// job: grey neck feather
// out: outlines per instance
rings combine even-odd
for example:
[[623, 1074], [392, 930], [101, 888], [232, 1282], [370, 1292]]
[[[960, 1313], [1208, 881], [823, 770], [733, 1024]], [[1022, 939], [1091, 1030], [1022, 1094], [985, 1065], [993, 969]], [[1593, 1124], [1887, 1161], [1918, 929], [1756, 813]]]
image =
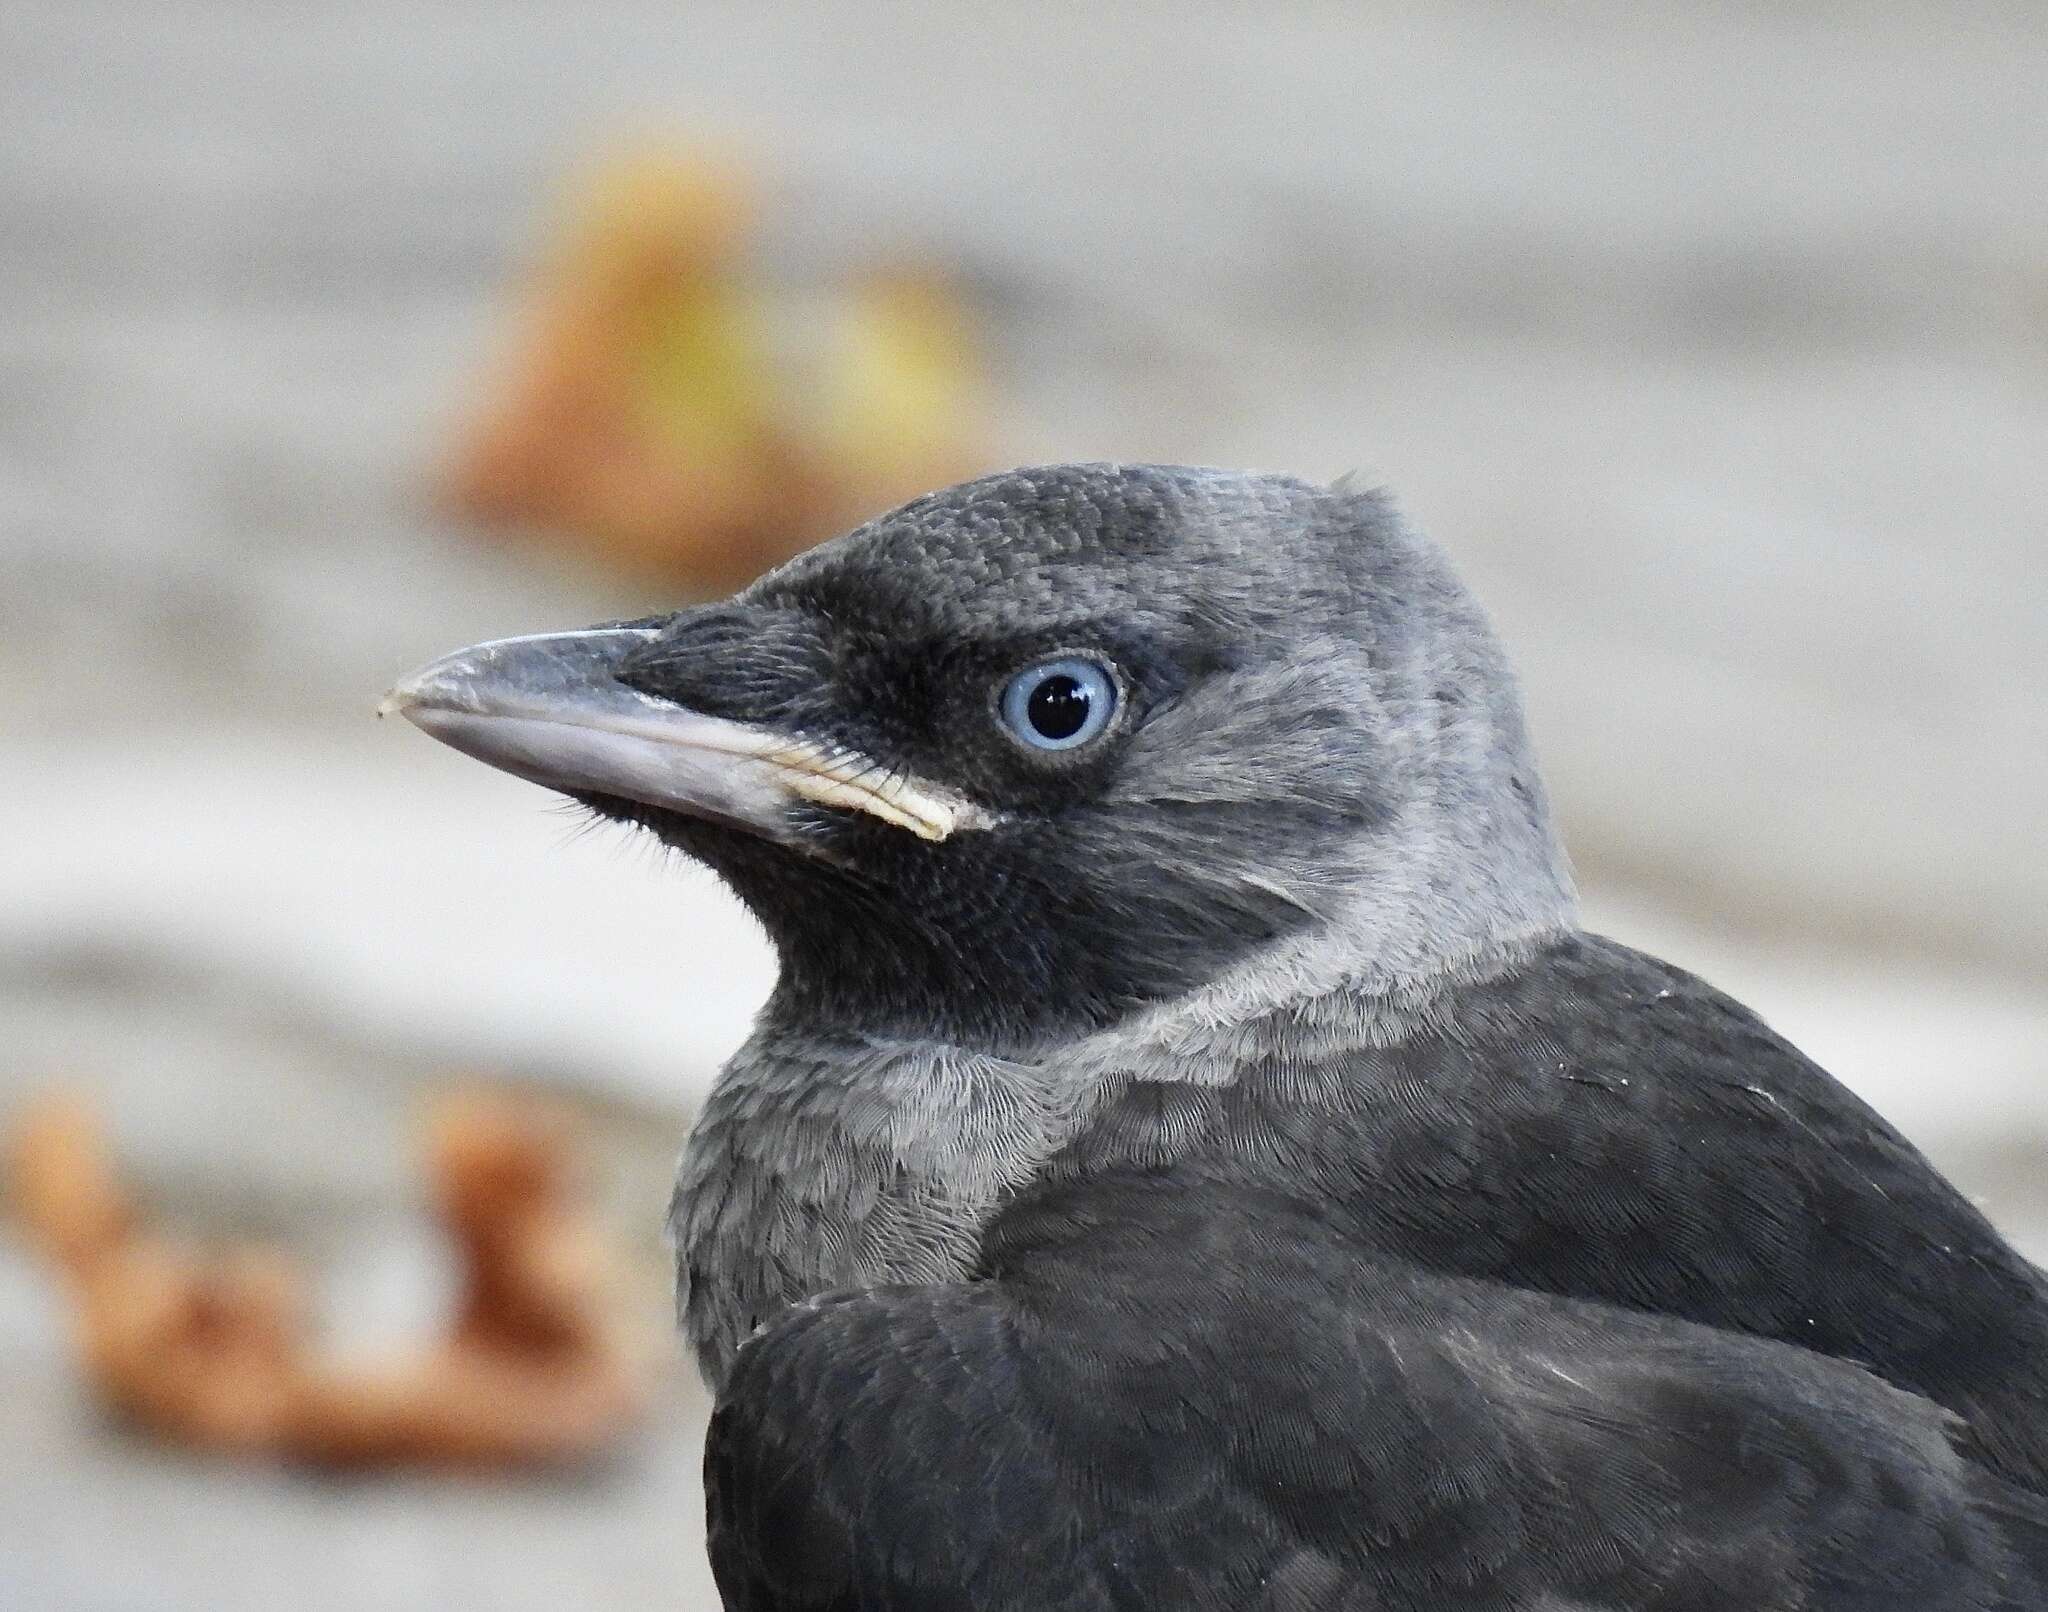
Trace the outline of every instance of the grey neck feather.
[[678, 1260], [678, 1317], [707, 1382], [716, 1390], [735, 1352], [760, 1319], [828, 1288], [959, 1279], [970, 1271], [985, 1218], [1085, 1125], [1103, 1095], [1128, 1079], [1226, 1082], [1278, 1046], [1320, 1058], [1399, 1042], [1429, 1020], [1456, 988], [1510, 971], [1545, 940], [1576, 927], [1575, 896], [1558, 857], [1546, 882], [1554, 899], [1501, 912], [1473, 929], [1407, 930], [1416, 943], [1398, 956], [1369, 945], [1388, 931], [1391, 908], [1429, 882], [1388, 883], [1358, 897], [1338, 920], [1260, 952], [1203, 988], [1141, 1012], [1111, 1029], [1011, 1058], [941, 1043], [842, 1037], [811, 1027], [761, 1026], [726, 1066], [691, 1135], [680, 1169], [669, 1222]]

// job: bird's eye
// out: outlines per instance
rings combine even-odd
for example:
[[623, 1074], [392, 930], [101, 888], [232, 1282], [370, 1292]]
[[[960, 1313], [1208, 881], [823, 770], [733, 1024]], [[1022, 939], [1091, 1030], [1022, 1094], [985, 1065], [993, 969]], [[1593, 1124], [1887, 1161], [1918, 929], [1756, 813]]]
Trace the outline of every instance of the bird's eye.
[[1002, 720], [1015, 736], [1029, 747], [1045, 750], [1074, 749], [1099, 735], [1107, 727], [1116, 706], [1116, 685], [1103, 665], [1082, 657], [1064, 657], [1035, 665], [1014, 677], [1005, 688], [1000, 705]]

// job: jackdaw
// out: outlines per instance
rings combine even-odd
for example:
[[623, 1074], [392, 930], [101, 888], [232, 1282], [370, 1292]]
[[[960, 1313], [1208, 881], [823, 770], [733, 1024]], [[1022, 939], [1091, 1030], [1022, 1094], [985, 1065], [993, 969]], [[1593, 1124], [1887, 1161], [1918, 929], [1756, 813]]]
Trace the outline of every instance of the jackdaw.
[[433, 736], [709, 863], [754, 911], [780, 956], [779, 983], [707, 1100], [686, 1148], [672, 1212], [683, 1330], [717, 1398], [705, 1465], [712, 1562], [730, 1608], [1128, 1608], [2015, 1608], [2048, 1604], [2048, 1285], [1896, 1131], [1742, 1007], [1684, 971], [1583, 931], [1510, 669], [1483, 614], [1442, 557], [1379, 493], [1201, 468], [1083, 464], [1002, 473], [920, 499], [776, 570], [729, 601], [585, 631], [503, 640], [444, 657], [400, 684], [390, 702]]

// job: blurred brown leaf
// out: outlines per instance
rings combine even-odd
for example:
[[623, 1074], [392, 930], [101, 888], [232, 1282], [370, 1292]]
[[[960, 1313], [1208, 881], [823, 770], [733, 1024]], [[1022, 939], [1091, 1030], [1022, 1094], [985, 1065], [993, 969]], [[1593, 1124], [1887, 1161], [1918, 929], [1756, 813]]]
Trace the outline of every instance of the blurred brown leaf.
[[10, 1174], [16, 1215], [72, 1292], [79, 1353], [88, 1379], [105, 1402], [168, 1438], [208, 1449], [362, 1467], [421, 1464], [481, 1468], [567, 1463], [597, 1455], [636, 1419], [647, 1395], [648, 1360], [629, 1334], [613, 1288], [619, 1263], [570, 1193], [568, 1142], [560, 1126], [532, 1104], [481, 1092], [445, 1101], [430, 1118], [426, 1148], [440, 1216], [463, 1262], [464, 1292], [449, 1336], [381, 1365], [345, 1369], [319, 1359], [307, 1332], [299, 1280], [287, 1261], [273, 1251], [243, 1248], [210, 1258], [174, 1245], [141, 1225], [118, 1179], [95, 1114], [77, 1097], [56, 1093], [31, 1106], [14, 1128]]
[[458, 514], [487, 525], [512, 525], [695, 594], [730, 591], [794, 552], [922, 491], [960, 479], [979, 459], [970, 445], [979, 367], [970, 317], [949, 282], [929, 265], [873, 272], [826, 297], [787, 308], [760, 286], [744, 252], [754, 203], [748, 182], [728, 167], [702, 158], [658, 155], [622, 161], [599, 174], [529, 295], [511, 355], [442, 475], [443, 501]]

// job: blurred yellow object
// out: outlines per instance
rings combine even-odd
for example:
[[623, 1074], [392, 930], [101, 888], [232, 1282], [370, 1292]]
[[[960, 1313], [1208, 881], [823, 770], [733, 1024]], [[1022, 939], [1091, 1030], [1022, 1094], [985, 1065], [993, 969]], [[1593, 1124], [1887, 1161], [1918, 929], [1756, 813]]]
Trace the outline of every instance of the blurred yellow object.
[[427, 1153], [441, 1218], [462, 1261], [464, 1289], [449, 1336], [383, 1365], [344, 1369], [319, 1360], [311, 1347], [298, 1277], [276, 1252], [249, 1248], [206, 1259], [146, 1231], [132, 1210], [91, 1109], [62, 1093], [34, 1104], [13, 1131], [10, 1174], [16, 1217], [65, 1278], [74, 1298], [80, 1353], [90, 1382], [109, 1404], [160, 1434], [201, 1448], [354, 1467], [426, 1464], [474, 1468], [558, 1464], [598, 1455], [637, 1417], [647, 1395], [648, 1358], [631, 1344], [610, 1285], [616, 1261], [569, 1198], [565, 1136], [542, 1112], [505, 1096], [477, 1094], [446, 1100], [430, 1119]]
[[848, 292], [816, 413], [818, 445], [874, 512], [888, 508], [914, 493], [955, 482], [973, 471], [961, 433], [974, 408], [972, 380], [979, 368], [973, 331], [965, 309], [949, 284], [929, 272], [906, 268], [871, 275]]
[[599, 174], [532, 295], [510, 368], [455, 455], [444, 488], [452, 508], [476, 521], [524, 526], [696, 594], [728, 590], [812, 542], [970, 469], [978, 367], [969, 317], [951, 287], [928, 270], [877, 274], [827, 299], [779, 298], [760, 287], [744, 253], [752, 212], [749, 186], [728, 167], [701, 159], [638, 157]]

